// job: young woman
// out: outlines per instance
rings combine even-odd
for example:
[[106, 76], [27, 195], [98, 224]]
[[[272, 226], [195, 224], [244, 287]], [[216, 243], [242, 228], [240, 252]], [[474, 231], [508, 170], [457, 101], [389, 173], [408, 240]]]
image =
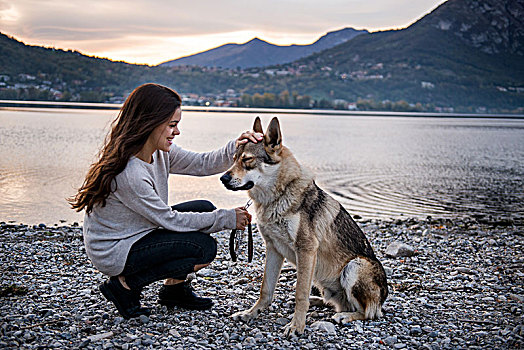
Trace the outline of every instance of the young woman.
[[166, 279], [159, 293], [159, 303], [168, 307], [177, 306], [192, 309], [208, 309], [213, 305], [212, 300], [196, 296], [186, 279], [187, 275], [206, 266], [215, 258], [217, 250], [216, 241], [208, 234], [225, 229], [244, 229], [252, 217], [244, 208], [229, 209], [216, 209], [210, 202], [202, 200], [182, 203], [172, 207], [168, 206], [168, 174], [183, 174], [200, 176], [216, 174], [226, 170], [233, 163], [233, 156], [238, 146], [249, 141], [256, 142], [262, 139], [262, 135], [248, 131], [222, 148], [211, 152], [199, 153], [187, 151], [173, 144], [173, 138], [181, 133], [178, 128], [181, 118], [181, 99], [175, 91], [157, 84], [145, 84], [135, 89], [125, 102], [99, 155], [99, 160], [90, 167], [83, 184], [74, 198], [70, 199], [71, 206], [78, 211], [86, 210], [83, 235], [87, 254], [96, 268], [111, 277], [99, 287], [105, 298], [114, 303], [120, 314], [126, 318], [136, 317], [142, 314], [149, 314], [149, 310], [140, 306], [140, 294], [143, 287], [155, 281]]

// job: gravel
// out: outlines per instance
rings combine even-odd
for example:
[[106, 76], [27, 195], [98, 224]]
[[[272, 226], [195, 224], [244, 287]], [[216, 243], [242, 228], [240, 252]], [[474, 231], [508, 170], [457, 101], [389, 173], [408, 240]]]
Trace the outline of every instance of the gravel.
[[[389, 349], [429, 349], [522, 348], [524, 335], [523, 319], [524, 281], [523, 227], [493, 220], [489, 224], [472, 219], [423, 220], [408, 219], [387, 221], [359, 220], [388, 274], [390, 294], [384, 306], [385, 317], [374, 321], [356, 321], [346, 325], [333, 324], [334, 310], [318, 307], [310, 307], [305, 333], [302, 337], [286, 338], [282, 336], [283, 326], [292, 318], [294, 303], [293, 289], [296, 272], [291, 265], [284, 265], [272, 306], [250, 324], [232, 321], [229, 315], [251, 306], [257, 299], [263, 272], [264, 250], [262, 239], [254, 226], [255, 255], [251, 264], [244, 260], [236, 263], [230, 262], [227, 247], [229, 232], [221, 232], [214, 235], [219, 243], [219, 252], [216, 260], [207, 268], [194, 276], [193, 285], [199, 294], [215, 299], [214, 307], [207, 311], [169, 310], [157, 304], [156, 294], [161, 282], [145, 287], [143, 305], [153, 308], [150, 316], [127, 320], [119, 316], [114, 307], [102, 297], [97, 287], [105, 278], [87, 260], [79, 226], [18, 225], [10, 223], [0, 223], [0, 348], [44, 348], [133, 349], [137, 348], [194, 349], [288, 349], [355, 349], [366, 348]], [[411, 246], [417, 254], [409, 257], [386, 257], [386, 248], [395, 241]]]

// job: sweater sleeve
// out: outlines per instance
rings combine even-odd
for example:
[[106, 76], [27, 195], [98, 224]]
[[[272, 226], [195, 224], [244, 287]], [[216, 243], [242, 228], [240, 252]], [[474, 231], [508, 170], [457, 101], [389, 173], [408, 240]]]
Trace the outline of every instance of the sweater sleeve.
[[181, 232], [191, 232], [198, 231], [206, 233], [210, 233], [217, 232], [224, 229], [233, 229], [236, 225], [236, 214], [234, 209], [218, 209], [212, 212], [199, 213], [174, 211], [166, 204], [162, 200], [155, 191], [152, 178], [146, 177], [142, 177], [130, 176], [130, 174], [122, 174], [123, 176], [119, 179], [118, 188], [114, 193], [115, 195], [123, 204], [155, 225], [172, 231]]
[[236, 149], [235, 140], [232, 140], [223, 147], [214, 151], [199, 153], [185, 150], [178, 146], [174, 145], [169, 152], [169, 164], [170, 168], [169, 172], [173, 174], [177, 174], [203, 176], [217, 174], [226, 170], [232, 165], [234, 156]]

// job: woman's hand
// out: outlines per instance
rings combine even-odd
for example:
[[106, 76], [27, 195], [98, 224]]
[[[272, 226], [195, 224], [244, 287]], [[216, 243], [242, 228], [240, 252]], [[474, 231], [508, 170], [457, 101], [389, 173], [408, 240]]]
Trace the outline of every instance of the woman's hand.
[[236, 145], [237, 149], [241, 144], [244, 144], [250, 141], [254, 143], [258, 143], [257, 142], [262, 140], [263, 138], [263, 134], [255, 132], [251, 130], [248, 130], [241, 134], [237, 140], [236, 141]]
[[249, 213], [244, 207], [237, 207], [239, 208], [235, 208], [236, 216], [236, 229], [240, 230], [244, 230], [245, 228], [251, 221], [252, 216]]

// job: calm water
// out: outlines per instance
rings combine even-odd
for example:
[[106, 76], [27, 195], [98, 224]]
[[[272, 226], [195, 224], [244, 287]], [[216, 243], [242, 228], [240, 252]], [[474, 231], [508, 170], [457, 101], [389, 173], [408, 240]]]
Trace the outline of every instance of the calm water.
[[[292, 150], [299, 161], [314, 171], [321, 186], [343, 203], [350, 212], [368, 218], [413, 217], [450, 217], [482, 214], [518, 218], [524, 217], [524, 120], [439, 118], [369, 117], [306, 115], [279, 115], [285, 143]], [[65, 200], [81, 185], [89, 164], [93, 162], [111, 121], [118, 112], [114, 110], [29, 109], [5, 109], [0, 109], [0, 221], [55, 224], [62, 220], [82, 222], [83, 215], [70, 210]], [[255, 115], [247, 113], [207, 113], [185, 111], [180, 126], [182, 134], [175, 141], [183, 147], [197, 151], [210, 150], [221, 146], [244, 130], [250, 129]], [[227, 191], [223, 188], [217, 176], [201, 178], [173, 175], [170, 180], [170, 203], [206, 197], [222, 208], [243, 205], [247, 199], [247, 194]], [[274, 115], [261, 115], [264, 127]]]

